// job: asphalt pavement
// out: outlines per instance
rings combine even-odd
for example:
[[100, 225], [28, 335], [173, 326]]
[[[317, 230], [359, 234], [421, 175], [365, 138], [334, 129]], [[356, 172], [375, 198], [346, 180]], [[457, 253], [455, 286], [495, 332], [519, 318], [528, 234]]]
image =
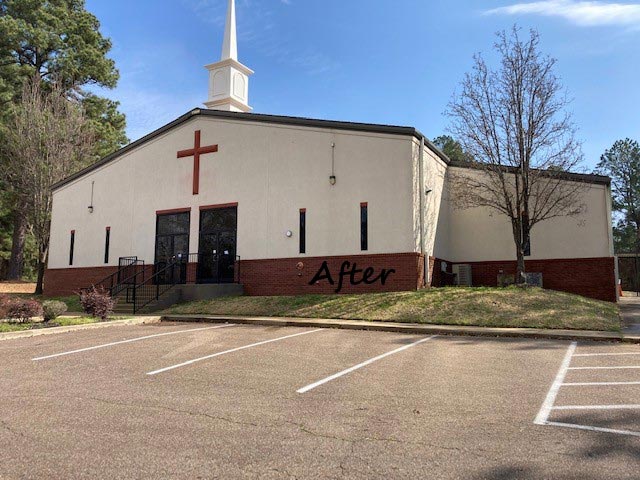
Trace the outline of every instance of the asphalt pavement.
[[265, 478], [352, 478], [356, 479], [433, 478], [509, 479], [514, 478], [637, 479], [640, 466], [640, 351], [639, 345], [523, 339], [431, 336], [394, 333], [308, 328], [165, 323], [83, 331], [0, 342], [0, 441], [4, 447], [0, 462], [0, 478]]

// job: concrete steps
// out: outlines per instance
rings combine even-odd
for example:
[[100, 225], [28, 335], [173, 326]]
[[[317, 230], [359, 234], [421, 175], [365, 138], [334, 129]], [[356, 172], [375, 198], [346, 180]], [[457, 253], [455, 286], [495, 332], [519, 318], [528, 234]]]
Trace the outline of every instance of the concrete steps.
[[[158, 301], [154, 299], [135, 314], [150, 313], [164, 310], [178, 303], [183, 302], [205, 300], [227, 296], [239, 296], [244, 294], [243, 286], [238, 284], [206, 284], [196, 285], [191, 284], [187, 285], [176, 285], [170, 290], [161, 295]], [[117, 303], [113, 313], [119, 315], [133, 315], [133, 303], [127, 302], [127, 290], [125, 289], [116, 296]], [[129, 296], [130, 301], [132, 294], [130, 291]]]

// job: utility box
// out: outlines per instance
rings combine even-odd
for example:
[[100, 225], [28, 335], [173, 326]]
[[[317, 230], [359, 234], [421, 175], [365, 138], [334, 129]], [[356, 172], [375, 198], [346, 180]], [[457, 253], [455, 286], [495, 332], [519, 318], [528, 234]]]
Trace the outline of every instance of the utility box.
[[452, 270], [455, 275], [456, 279], [455, 281], [457, 286], [465, 286], [469, 287], [472, 286], [472, 266], [469, 264], [456, 264], [452, 266]]

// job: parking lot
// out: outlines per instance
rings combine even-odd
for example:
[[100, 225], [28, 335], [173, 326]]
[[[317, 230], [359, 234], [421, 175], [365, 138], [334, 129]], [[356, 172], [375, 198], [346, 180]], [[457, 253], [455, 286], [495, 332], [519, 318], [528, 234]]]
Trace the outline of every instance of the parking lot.
[[4, 447], [0, 462], [0, 478], [504, 478], [637, 478], [640, 470], [640, 346], [533, 340], [409, 335], [379, 332], [249, 326], [164, 323], [155, 325], [107, 328], [0, 342], [0, 441]]

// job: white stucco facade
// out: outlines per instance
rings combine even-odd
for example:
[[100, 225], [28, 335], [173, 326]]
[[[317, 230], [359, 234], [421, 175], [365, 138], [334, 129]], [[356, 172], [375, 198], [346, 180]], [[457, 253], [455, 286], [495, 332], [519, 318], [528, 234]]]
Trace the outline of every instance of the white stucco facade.
[[[49, 269], [69, 267], [70, 231], [75, 230], [74, 268], [103, 265], [105, 227], [111, 227], [110, 264], [117, 265], [118, 257], [137, 256], [147, 262], [154, 262], [156, 211], [191, 208], [190, 252], [198, 252], [199, 210], [202, 206], [238, 203], [238, 237], [237, 254], [243, 259], [285, 258], [298, 256], [298, 217], [301, 207], [307, 210], [306, 256], [354, 255], [360, 253], [360, 203], [367, 202], [369, 209], [369, 254], [415, 252], [412, 204], [412, 137], [227, 120], [196, 116], [192, 119], [54, 191]], [[202, 155], [200, 162], [200, 193], [192, 195], [193, 158], [176, 158], [177, 151], [193, 147], [195, 130], [201, 130], [202, 145], [219, 144], [219, 152]], [[334, 148], [335, 186], [329, 183]], [[94, 191], [93, 212], [89, 213], [92, 183]], [[289, 230], [294, 234], [290, 238], [285, 235]]]

